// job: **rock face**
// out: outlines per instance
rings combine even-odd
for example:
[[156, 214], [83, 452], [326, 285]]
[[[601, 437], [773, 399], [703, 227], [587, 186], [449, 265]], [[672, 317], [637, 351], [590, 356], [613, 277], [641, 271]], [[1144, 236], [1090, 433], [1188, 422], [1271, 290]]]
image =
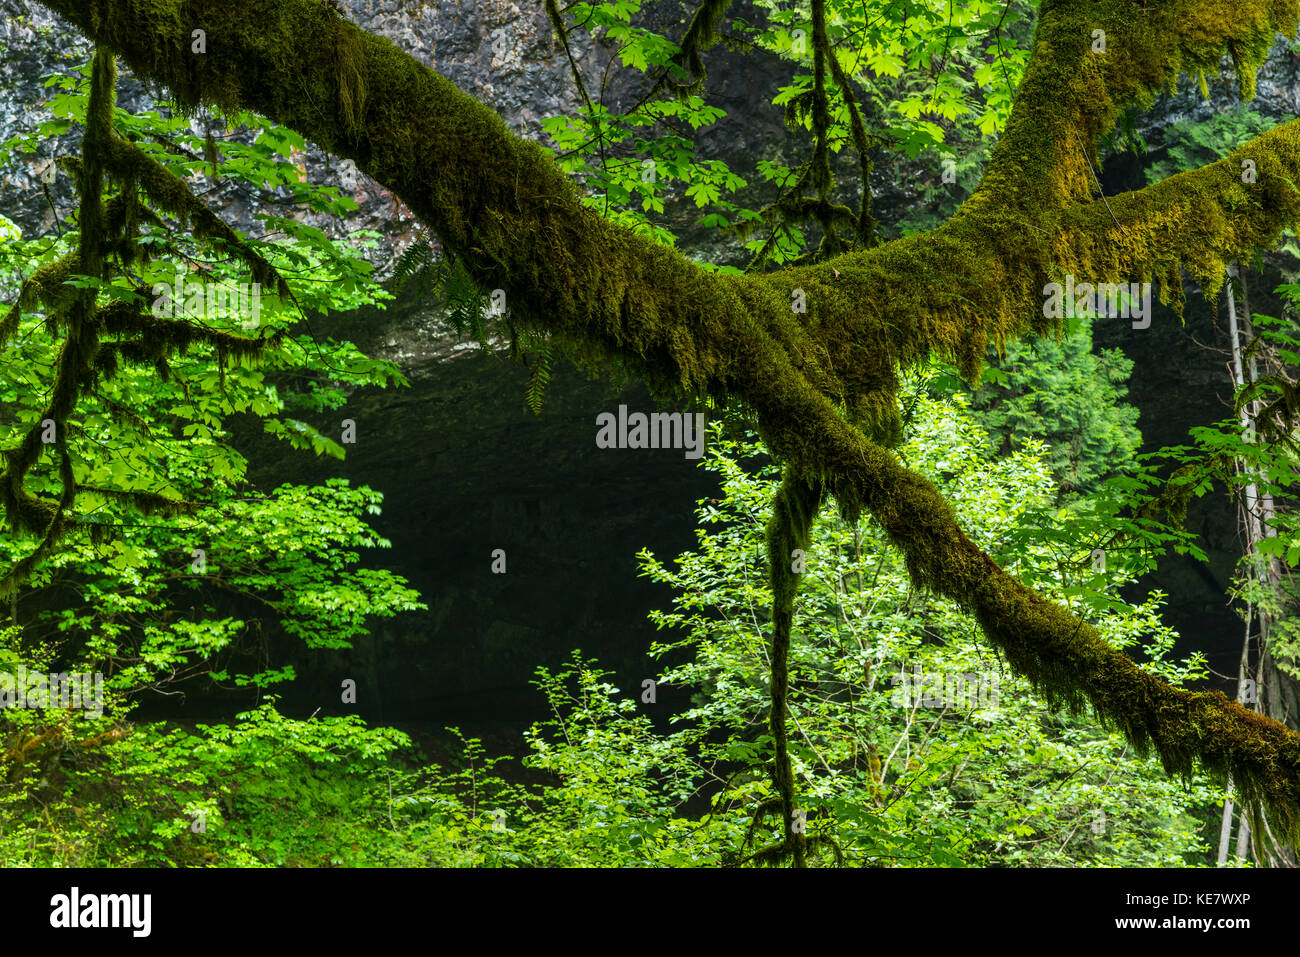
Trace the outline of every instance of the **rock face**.
[[[0, 0], [0, 12], [4, 17], [0, 30], [0, 58], [5, 66], [4, 76], [0, 79], [0, 142], [4, 142], [20, 130], [32, 128], [50, 116], [43, 106], [50, 94], [43, 84], [43, 76], [72, 69], [90, 56], [90, 45], [41, 7], [11, 0]], [[75, 141], [69, 138], [61, 143], [50, 143], [39, 153], [21, 158], [0, 172], [0, 213], [21, 226], [25, 235], [42, 235], [54, 229], [55, 213], [49, 206], [41, 186], [40, 172], [52, 157], [73, 150]], [[70, 193], [65, 184], [56, 182], [52, 190], [58, 208], [66, 215]]]
[[[574, 109], [578, 102], [561, 49], [554, 39], [543, 5], [506, 2], [428, 3], [393, 0], [351, 0], [343, 5], [344, 13], [367, 30], [384, 36], [417, 59], [436, 68], [465, 91], [497, 109], [517, 134], [541, 138], [541, 118]], [[83, 37], [41, 6], [13, 0], [0, 0], [0, 10], [5, 17], [0, 44], [7, 70], [0, 82], [0, 141], [48, 116], [41, 108], [52, 92], [44, 87], [43, 77], [84, 63], [94, 51]], [[340, 240], [355, 228], [375, 229], [385, 237], [375, 262], [382, 273], [410, 241], [417, 222], [392, 194], [356, 170], [350, 161], [339, 162], [309, 143], [307, 151], [294, 157], [312, 182], [336, 183], [362, 205], [346, 222], [307, 214], [303, 218]], [[4, 199], [3, 212], [30, 234], [52, 228], [53, 218], [37, 176], [50, 157], [73, 152], [79, 147], [75, 135], [53, 139], [0, 180]], [[259, 208], [240, 191], [218, 182], [208, 200], [232, 225], [252, 231]], [[125, 73], [119, 89], [119, 105], [130, 111], [150, 100], [142, 86]], [[52, 191], [58, 208], [68, 211], [71, 184], [57, 183]], [[591, 43], [583, 36], [572, 39], [576, 54], [583, 55]], [[191, 127], [199, 135], [206, 131], [206, 116], [194, 117]]]
[[[371, 639], [350, 653], [308, 654], [286, 643], [275, 654], [294, 663], [301, 678], [287, 698], [305, 706], [336, 698], [343, 677], [358, 680], [360, 711], [375, 718], [444, 720], [484, 714], [511, 721], [540, 716], [538, 699], [527, 683], [537, 665], [557, 665], [576, 647], [614, 667], [628, 692], [654, 672], [644, 652], [654, 634], [645, 614], [671, 596], [636, 576], [636, 553], [643, 545], [666, 557], [694, 544], [692, 505], [714, 489], [713, 479], [677, 451], [597, 450], [595, 416], [619, 406], [651, 411], [650, 399], [637, 385], [618, 391], [585, 381], [572, 370], [558, 369], [540, 419], [523, 410], [526, 370], [456, 344], [433, 308], [401, 300], [384, 312], [367, 310], [326, 323], [374, 353], [400, 361], [412, 381], [411, 389], [356, 393], [336, 417], [356, 420], [360, 438], [344, 464], [299, 455], [247, 432], [240, 439], [263, 485], [344, 475], [385, 492], [385, 510], [376, 524], [395, 546], [375, 559], [407, 576], [422, 591], [430, 611], [379, 623]], [[516, 132], [540, 139], [542, 118], [579, 107], [566, 59], [538, 2], [343, 0], [343, 11], [366, 29], [382, 34], [500, 112]], [[1120, 321], [1096, 325], [1097, 347], [1122, 347], [1137, 363], [1131, 387], [1147, 449], [1184, 442], [1188, 427], [1222, 418], [1231, 392], [1222, 357], [1196, 344], [1222, 342], [1211, 307], [1189, 289], [1186, 327], [1161, 310], [1147, 330], [1132, 330]], [[1231, 506], [1222, 496], [1195, 502], [1189, 523], [1207, 537], [1211, 566], [1171, 559], [1139, 591], [1159, 586], [1172, 594], [1170, 617], [1185, 637], [1180, 650], [1205, 649], [1219, 671], [1234, 673], [1243, 628], [1223, 596], [1239, 549]], [[790, 67], [773, 57], [733, 54], [720, 46], [710, 53], [710, 97], [730, 114], [697, 144], [701, 158], [720, 157], [754, 186], [759, 158], [791, 163], [804, 155], [769, 101]], [[40, 76], [87, 59], [89, 45], [36, 4], [1, 0], [0, 53], [8, 67], [0, 81], [0, 142], [35, 120], [47, 95]], [[411, 240], [416, 223], [393, 196], [355, 169], [310, 147], [298, 160], [313, 181], [337, 183], [362, 205], [346, 227], [375, 229], [384, 236], [376, 263], [382, 275]], [[31, 234], [52, 228], [54, 215], [36, 176], [44, 161], [77, 145], [57, 140], [2, 174], [0, 210]], [[1281, 43], [1260, 74], [1256, 110], [1279, 118], [1300, 112], [1295, 56]], [[1138, 126], [1154, 142], [1165, 123], [1219, 111], [1236, 100], [1226, 83], [1203, 105], [1194, 89], [1158, 101]], [[690, 203], [668, 209], [685, 248], [715, 262], [743, 263], [743, 250], [693, 226]], [[921, 182], [897, 170], [879, 172], [876, 213], [886, 224], [904, 216]], [[212, 201], [233, 224], [250, 229], [257, 206], [218, 183]], [[1105, 170], [1107, 193], [1141, 186], [1139, 166], [1119, 160]], [[675, 35], [687, 15], [681, 3], [648, 6], [658, 28]], [[625, 103], [636, 91], [615, 71], [609, 102]], [[145, 93], [125, 78], [121, 106], [131, 110]], [[571, 38], [580, 63], [597, 51], [580, 31]], [[68, 187], [55, 183], [53, 207], [67, 213]], [[507, 573], [492, 574], [492, 552], [505, 550]], [[315, 219], [332, 236], [344, 235], [341, 222]], [[1251, 304], [1258, 312], [1276, 308], [1261, 296]], [[206, 706], [191, 697], [188, 714]]]

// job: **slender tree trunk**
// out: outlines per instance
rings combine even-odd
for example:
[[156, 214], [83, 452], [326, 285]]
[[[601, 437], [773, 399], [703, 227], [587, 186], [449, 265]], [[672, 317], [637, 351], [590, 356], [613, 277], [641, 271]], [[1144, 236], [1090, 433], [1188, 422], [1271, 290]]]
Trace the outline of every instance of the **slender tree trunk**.
[[[1275, 592], [1280, 583], [1280, 569], [1276, 560], [1260, 554], [1260, 542], [1277, 535], [1271, 521], [1275, 511], [1271, 492], [1256, 479], [1262, 479], [1256, 466], [1247, 462], [1237, 462], [1249, 479], [1244, 488], [1242, 517], [1248, 577], [1266, 594]], [[1259, 713], [1264, 713], [1265, 679], [1263, 666], [1270, 632], [1271, 612], [1267, 606], [1251, 601], [1247, 603], [1245, 632], [1239, 665], [1236, 700]], [[1228, 317], [1233, 379], [1236, 393], [1258, 379], [1258, 364], [1254, 353], [1244, 359], [1243, 340], [1253, 338], [1245, 287], [1238, 263], [1229, 268], [1227, 288]], [[1225, 798], [1217, 862], [1221, 866], [1226, 864], [1234, 813], [1231, 776]], [[1236, 850], [1237, 859], [1243, 859], [1253, 848], [1249, 818], [1243, 812], [1240, 816]], [[1256, 403], [1241, 407], [1239, 418], [1243, 440], [1251, 443], [1256, 439], [1253, 421]], [[1258, 669], [1251, 671], [1252, 625], [1258, 621]], [[1242, 282], [1244, 314], [1238, 317], [1233, 279]], [[1280, 855], [1269, 853], [1268, 858], [1275, 861]], [[1263, 844], [1263, 835], [1257, 835], [1257, 843]]]

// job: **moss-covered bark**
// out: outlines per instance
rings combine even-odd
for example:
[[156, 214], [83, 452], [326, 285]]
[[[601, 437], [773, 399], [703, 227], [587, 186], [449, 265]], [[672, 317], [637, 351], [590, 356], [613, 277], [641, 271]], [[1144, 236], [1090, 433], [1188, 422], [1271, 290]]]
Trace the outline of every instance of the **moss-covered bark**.
[[805, 865], [805, 839], [803, 830], [795, 827], [795, 780], [792, 762], [789, 755], [786, 716], [789, 688], [788, 660], [794, 621], [794, 602], [799, 582], [794, 563], [796, 549], [807, 550], [813, 525], [822, 500], [822, 489], [817, 484], [809, 485], [792, 471], [786, 475], [776, 495], [767, 532], [768, 555], [773, 589], [773, 620], [770, 723], [774, 744], [774, 782], [781, 804], [784, 837], [779, 847], [781, 855], [790, 855], [799, 868]]
[[[80, 399], [100, 380], [114, 377], [122, 361], [151, 366], [165, 379], [169, 374], [168, 359], [195, 342], [214, 346], [218, 354], [218, 367], [224, 371], [224, 358], [257, 355], [269, 340], [232, 335], [185, 319], [156, 319], [143, 307], [149, 287], [136, 288], [136, 300], [114, 299], [101, 304], [97, 287], [72, 288], [65, 281], [77, 274], [103, 280], [127, 274], [146, 254], [136, 242], [139, 222], [162, 223], [158, 215], [141, 201], [140, 191], [200, 237], [216, 243], [248, 264], [254, 279], [287, 295], [288, 286], [274, 268], [192, 194], [188, 186], [122, 137], [113, 128], [117, 67], [114, 53], [102, 47], [94, 55], [81, 157], [61, 160], [74, 171], [78, 198], [78, 240], [76, 250], [34, 272], [23, 285], [17, 301], [0, 322], [0, 347], [17, 334], [23, 311], [42, 304], [48, 333], [63, 336], [47, 404], [15, 447], [0, 449], [0, 506], [9, 529], [37, 535], [39, 542], [33, 551], [0, 573], [0, 598], [11, 597], [75, 524], [95, 538], [109, 534], [110, 527], [74, 517], [71, 510], [81, 491], [116, 498], [147, 514], [180, 514], [194, 505], [158, 494], [90, 486], [77, 480], [78, 466], [68, 444], [69, 422]], [[23, 486], [48, 441], [46, 425], [53, 429], [53, 446], [59, 460], [60, 497], [36, 496]], [[104, 191], [114, 184], [121, 189], [105, 203]]]
[[[1208, 0], [1044, 0], [1030, 67], [982, 185], [952, 220], [939, 229], [809, 266], [745, 278], [706, 274], [673, 249], [653, 244], [603, 220], [581, 204], [573, 186], [536, 145], [513, 136], [496, 114], [381, 38], [367, 35], [318, 0], [45, 0], [45, 4], [121, 55], [136, 74], [167, 87], [182, 106], [247, 107], [286, 125], [357, 165], [396, 193], [465, 263], [481, 284], [506, 290], [513, 315], [598, 360], [621, 360], [657, 384], [745, 402], [757, 412], [767, 445], [786, 462], [790, 479], [825, 489], [850, 510], [866, 506], [903, 551], [914, 579], [970, 607], [1009, 662], [1057, 702], [1091, 706], [1140, 748], [1154, 747], [1171, 772], [1187, 771], [1198, 760], [1213, 773], [1231, 772], [1245, 799], [1261, 802], [1293, 841], [1300, 836], [1300, 737], [1215, 693], [1176, 691], [1110, 648], [1090, 626], [1012, 579], [964, 535], [934, 485], [902, 466], [886, 448], [897, 434], [896, 369], [935, 355], [953, 359], [974, 379], [990, 344], [1056, 329], [1041, 310], [1043, 284], [1066, 271], [1096, 283], [1161, 277], [1165, 295], [1176, 300], [1180, 265], [1214, 291], [1224, 262], [1270, 244], [1300, 213], [1300, 125], [1290, 123], [1243, 147], [1235, 157], [1142, 191], [1106, 200], [1094, 200], [1089, 153], [1123, 106], [1141, 100], [1185, 70], [1215, 69], [1224, 50], [1236, 59], [1245, 91], [1273, 36], [1296, 29], [1296, 0], [1247, 0], [1229, 5]], [[1256, 160], [1256, 182], [1240, 181], [1240, 158]], [[191, 53], [191, 31], [207, 32], [207, 53]], [[806, 314], [791, 309], [795, 289], [806, 295]], [[1096, 30], [1105, 31], [1105, 53], [1095, 52]]]

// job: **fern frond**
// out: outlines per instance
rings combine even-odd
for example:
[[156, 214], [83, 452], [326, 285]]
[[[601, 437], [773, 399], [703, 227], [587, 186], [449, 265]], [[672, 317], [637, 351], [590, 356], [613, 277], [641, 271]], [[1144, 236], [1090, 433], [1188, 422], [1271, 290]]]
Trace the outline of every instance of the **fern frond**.
[[534, 365], [526, 387], [525, 403], [530, 412], [536, 415], [540, 415], [545, 398], [545, 393], [551, 377], [551, 346], [549, 342], [543, 342], [534, 357]]
[[399, 258], [394, 271], [393, 282], [395, 289], [401, 289], [412, 281], [418, 281], [424, 291], [428, 292], [435, 286], [440, 278], [438, 274], [441, 270], [441, 262], [435, 259], [435, 248], [427, 234], [421, 233], [412, 242]]

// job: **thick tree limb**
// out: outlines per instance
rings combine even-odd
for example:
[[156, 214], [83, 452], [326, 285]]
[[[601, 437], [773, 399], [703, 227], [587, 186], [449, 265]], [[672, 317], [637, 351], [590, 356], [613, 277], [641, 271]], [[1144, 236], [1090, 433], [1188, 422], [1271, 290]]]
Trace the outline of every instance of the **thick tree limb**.
[[1094, 187], [1079, 142], [1091, 149], [1099, 136], [1110, 130], [1124, 107], [1149, 102], [1153, 93], [1172, 84], [1180, 72], [1217, 74], [1225, 51], [1232, 56], [1243, 95], [1253, 95], [1255, 67], [1264, 60], [1277, 34], [1296, 35], [1298, 7], [1290, 0], [1141, 0], [1141, 4], [1128, 0], [1043, 0], [1033, 54], [1016, 95], [1016, 106], [980, 186], [978, 205], [1015, 206], [1018, 214], [1033, 218], [1043, 211], [1090, 199]]
[[[1197, 759], [1213, 772], [1230, 771], [1247, 800], [1261, 801], [1294, 841], [1300, 834], [1300, 736], [1214, 693], [1187, 693], [1141, 671], [1085, 623], [1012, 579], [966, 537], [933, 484], [901, 466], [880, 442], [896, 432], [895, 369], [940, 354], [976, 377], [989, 344], [1056, 327], [1042, 315], [1042, 288], [1052, 267], [1096, 282], [1172, 275], [1180, 264], [1214, 288], [1216, 266], [1270, 242], [1300, 215], [1299, 195], [1286, 181], [1300, 182], [1300, 136], [1294, 123], [1265, 135], [1238, 152], [1258, 156], [1258, 181], [1242, 183], [1230, 160], [1135, 193], [1095, 203], [1086, 153], [1124, 105], [1143, 98], [1183, 68], [1212, 68], [1227, 49], [1244, 69], [1262, 58], [1274, 33], [1296, 29], [1296, 0], [1150, 0], [1144, 8], [1125, 0], [1044, 2], [1031, 62], [1010, 121], [979, 190], [950, 222], [935, 230], [815, 265], [762, 276], [726, 277], [703, 272], [676, 251], [623, 231], [583, 206], [574, 187], [537, 146], [512, 135], [497, 115], [382, 39], [368, 35], [316, 0], [44, 0], [95, 40], [117, 51], [138, 76], [163, 84], [186, 109], [205, 104], [258, 111], [347, 158], [399, 195], [486, 287], [504, 289], [514, 315], [594, 356], [625, 361], [656, 385], [678, 384], [693, 393], [740, 398], [756, 410], [769, 448], [807, 481], [820, 482], [848, 506], [867, 506], [904, 553], [914, 579], [970, 607], [1011, 664], [1057, 702], [1091, 705], [1140, 749], [1153, 745], [1169, 771], [1186, 772]], [[207, 53], [191, 53], [191, 32], [206, 29]], [[1106, 54], [1092, 52], [1097, 29], [1105, 31]], [[806, 315], [791, 309], [797, 291], [806, 296]]]

